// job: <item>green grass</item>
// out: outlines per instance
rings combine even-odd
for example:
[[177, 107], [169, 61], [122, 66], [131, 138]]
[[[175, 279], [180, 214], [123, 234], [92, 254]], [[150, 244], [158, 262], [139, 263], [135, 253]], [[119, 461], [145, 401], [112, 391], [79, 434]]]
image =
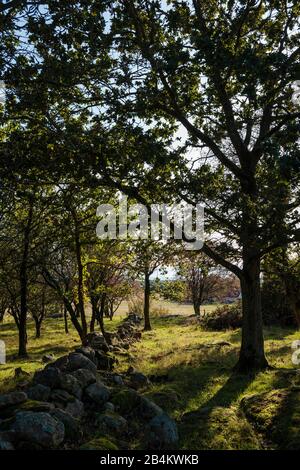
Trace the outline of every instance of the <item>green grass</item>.
[[[248, 449], [265, 447], [264, 443], [253, 430], [245, 418], [239, 407], [241, 399], [246, 396], [269, 391], [289, 385], [286, 372], [294, 367], [291, 361], [291, 342], [300, 337], [300, 333], [290, 329], [270, 328], [265, 331], [266, 351], [270, 364], [275, 368], [252, 377], [233, 374], [232, 369], [237, 360], [241, 337], [239, 330], [222, 332], [203, 332], [193, 319], [185, 317], [171, 319], [158, 318], [153, 320], [154, 331], [144, 333], [142, 342], [137, 344], [131, 351], [130, 357], [120, 366], [124, 369], [130, 364], [147, 375], [165, 376], [164, 382], [154, 384], [148, 394], [167, 410], [178, 422], [181, 439], [180, 448], [187, 449]], [[229, 346], [220, 347], [215, 343], [229, 341]]]
[[[81, 344], [78, 334], [71, 324], [69, 326], [69, 334], [65, 334], [63, 319], [45, 319], [43, 323], [41, 336], [40, 340], [35, 338], [35, 332], [33, 320], [28, 320], [28, 353], [29, 357], [25, 359], [21, 359], [17, 357], [18, 347], [18, 332], [15, 324], [8, 316], [4, 323], [0, 324], [0, 340], [4, 340], [6, 347], [6, 364], [0, 365], [0, 389], [2, 392], [12, 389], [18, 381], [24, 380], [24, 376], [19, 378], [19, 380], [15, 379], [15, 369], [21, 367], [24, 372], [32, 374], [38, 369], [43, 367], [42, 359], [43, 355], [52, 353], [55, 357], [62, 356], [68, 352]], [[106, 329], [109, 331], [116, 328], [125, 315], [117, 315], [112, 321], [106, 320]]]
[[[123, 372], [131, 365], [140, 371], [152, 377], [152, 385], [146, 393], [176, 419], [179, 428], [181, 449], [245, 449], [276, 448], [276, 443], [266, 437], [260, 427], [247, 418], [240, 404], [243, 398], [279, 389], [292, 390], [292, 377], [290, 372], [297, 367], [292, 364], [291, 359], [292, 352], [291, 345], [293, 341], [300, 338], [300, 333], [292, 329], [284, 329], [273, 327], [265, 330], [265, 338], [266, 354], [273, 369], [254, 375], [245, 376], [233, 374], [232, 369], [238, 358], [241, 336], [240, 329], [222, 332], [209, 332], [201, 330], [195, 319], [179, 310], [178, 305], [172, 305], [173, 313], [184, 313], [180, 316], [171, 318], [157, 317], [153, 318], [153, 331], [143, 333], [142, 341], [132, 346], [127, 355], [119, 357], [118, 371]], [[45, 321], [41, 339], [35, 339], [33, 324], [29, 322], [28, 352], [29, 360], [20, 360], [16, 358], [17, 348], [17, 330], [11, 321], [0, 325], [0, 338], [6, 342], [8, 363], [0, 366], [1, 391], [15, 387], [14, 369], [21, 366], [24, 371], [31, 373], [42, 366], [41, 358], [46, 353], [52, 353], [57, 357], [67, 352], [80, 343], [77, 333], [70, 327], [70, 334], [65, 336], [62, 319], [49, 319]], [[119, 313], [112, 322], [106, 321], [107, 329], [115, 329], [124, 316]], [[288, 403], [298, 403], [298, 397], [293, 395]], [[285, 434], [286, 420], [281, 420], [283, 428], [281, 435]], [[272, 427], [272, 436], [276, 434], [276, 419]], [[260, 409], [257, 415], [261, 419], [263, 413]], [[300, 407], [300, 399], [297, 408], [297, 420]], [[287, 413], [292, 416], [291, 404]], [[220, 341], [231, 344], [220, 345]], [[293, 429], [300, 429], [294, 425]]]

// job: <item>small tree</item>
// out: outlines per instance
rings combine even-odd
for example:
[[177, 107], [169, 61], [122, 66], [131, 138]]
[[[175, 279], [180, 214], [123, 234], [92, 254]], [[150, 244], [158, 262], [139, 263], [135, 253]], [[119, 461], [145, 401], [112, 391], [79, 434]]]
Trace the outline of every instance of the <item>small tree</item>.
[[186, 281], [193, 305], [195, 315], [200, 317], [200, 308], [204, 301], [208, 300], [209, 297], [218, 291], [220, 285], [219, 281], [220, 281], [219, 277], [212, 271], [215, 270], [215, 263], [202, 253], [192, 253], [186, 252], [184, 256], [181, 257], [179, 262], [180, 266], [178, 274]]
[[133, 243], [133, 251], [134, 259], [131, 266], [134, 272], [143, 276], [144, 280], [144, 330], [147, 331], [151, 330], [150, 311], [150, 300], [151, 290], [150, 277], [158, 268], [170, 263], [176, 251], [177, 247], [175, 243], [165, 243], [152, 240], [140, 240]]
[[114, 240], [106, 241], [97, 241], [89, 251], [88, 258], [86, 263], [87, 275], [87, 292], [92, 308], [92, 316], [90, 324], [90, 331], [94, 331], [96, 321], [99, 323], [102, 334], [109, 341], [108, 335], [106, 334], [104, 324], [104, 317], [106, 313], [111, 320], [121, 301], [126, 297], [130, 288], [130, 284], [128, 281], [128, 270], [126, 270], [127, 249], [125, 244]]
[[35, 324], [36, 338], [41, 338], [41, 327], [44, 320], [46, 316], [52, 313], [57, 311], [58, 305], [58, 301], [57, 297], [54, 292], [45, 281], [42, 276], [38, 276], [32, 285], [29, 290], [28, 303], [28, 309], [33, 319]]

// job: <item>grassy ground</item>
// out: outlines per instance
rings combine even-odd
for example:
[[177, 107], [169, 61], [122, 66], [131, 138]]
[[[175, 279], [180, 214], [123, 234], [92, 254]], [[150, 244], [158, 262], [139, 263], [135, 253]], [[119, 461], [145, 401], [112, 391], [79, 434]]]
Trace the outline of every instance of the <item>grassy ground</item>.
[[[233, 373], [232, 368], [237, 360], [240, 343], [240, 330], [221, 332], [203, 332], [196, 321], [186, 313], [180, 316], [172, 318], [154, 317], [153, 322], [153, 330], [144, 334], [141, 342], [134, 345], [126, 355], [119, 358], [118, 371], [123, 372], [131, 365], [141, 372], [151, 376], [152, 386], [146, 393], [151, 397], [176, 419], [179, 428], [181, 449], [247, 449], [276, 448], [276, 444], [260, 429], [273, 421], [273, 415], [277, 417], [274, 406], [263, 405], [264, 409], [259, 411], [258, 427], [245, 417], [245, 413], [240, 405], [242, 400], [252, 395], [271, 392], [278, 389], [294, 389], [290, 373], [295, 369], [291, 360], [291, 345], [294, 340], [300, 339], [300, 333], [290, 329], [270, 328], [265, 331], [266, 354], [273, 369], [253, 376], [241, 376]], [[42, 339], [34, 339], [33, 325], [29, 323], [29, 360], [21, 361], [15, 358], [17, 350], [17, 339], [16, 330], [11, 321], [0, 326], [0, 338], [7, 343], [7, 365], [0, 365], [0, 386], [3, 391], [15, 386], [14, 371], [16, 367], [22, 367], [23, 371], [30, 372], [42, 367], [41, 357], [46, 353], [53, 353], [58, 357], [79, 344], [78, 335], [71, 329], [69, 336], [64, 334], [62, 320], [46, 320]], [[293, 396], [292, 405], [284, 406], [280, 412], [285, 419], [283, 432], [286, 436], [291, 422], [295, 433], [300, 429], [300, 392]], [[124, 316], [119, 313], [112, 322], [107, 321], [107, 328], [114, 329]], [[180, 313], [178, 306], [172, 306], [171, 313]]]
[[[154, 384], [148, 394], [167, 410], [178, 422], [181, 440], [180, 449], [256, 449], [276, 446], [272, 443], [267, 443], [264, 436], [256, 432], [246, 419], [240, 408], [240, 402], [244, 397], [290, 386], [289, 370], [294, 368], [291, 359], [291, 342], [300, 338], [300, 333], [290, 329], [270, 328], [265, 331], [267, 357], [274, 369], [254, 376], [244, 376], [233, 374], [232, 369], [237, 360], [240, 343], [240, 331], [212, 332], [203, 332], [193, 318], [183, 317], [171, 319], [157, 318], [153, 321], [154, 330], [143, 334], [143, 340], [131, 349], [129, 356], [120, 367], [125, 369], [129, 363], [137, 369], [152, 377]], [[222, 341], [231, 344], [222, 346]], [[159, 376], [164, 380], [160, 384]]]
[[[6, 346], [7, 362], [5, 365], [0, 365], [0, 390], [3, 391], [13, 388], [16, 383], [14, 377], [15, 373], [15, 369], [21, 367], [24, 372], [31, 373], [42, 367], [42, 355], [51, 353], [57, 356], [62, 355], [80, 344], [80, 340], [76, 331], [70, 323], [69, 328], [69, 335], [64, 334], [64, 324], [62, 319], [46, 319], [43, 324], [41, 339], [35, 339], [34, 323], [28, 320], [28, 345], [29, 359], [21, 360], [17, 358], [17, 330], [12, 318], [6, 317], [5, 322], [0, 325], [0, 340], [4, 341]], [[157, 301], [154, 300], [153, 305], [154, 309], [161, 308], [165, 314], [178, 314], [191, 315], [193, 311], [192, 305], [174, 303], [161, 300]], [[126, 315], [128, 311], [128, 307], [127, 302], [122, 302], [112, 322], [107, 319], [105, 327], [109, 330], [116, 328], [119, 323]], [[216, 305], [203, 306], [206, 312], [216, 308]]]
[[[45, 319], [43, 324], [41, 338], [36, 340], [34, 325], [33, 321], [28, 321], [28, 359], [21, 359], [17, 358], [18, 346], [18, 341], [17, 330], [14, 322], [7, 318], [5, 322], [0, 325], [0, 340], [4, 341], [6, 346], [6, 364], [0, 364], [0, 391], [5, 391], [11, 389], [16, 385], [15, 374], [15, 369], [21, 367], [25, 373], [32, 373], [43, 366], [42, 359], [43, 355], [52, 353], [56, 358], [60, 356], [80, 345], [80, 339], [75, 329], [69, 324], [69, 334], [66, 335], [64, 331], [64, 324], [62, 319]], [[106, 329], [109, 331], [115, 329], [125, 315], [119, 313], [112, 321], [106, 320]], [[19, 380], [25, 380], [23, 375]]]

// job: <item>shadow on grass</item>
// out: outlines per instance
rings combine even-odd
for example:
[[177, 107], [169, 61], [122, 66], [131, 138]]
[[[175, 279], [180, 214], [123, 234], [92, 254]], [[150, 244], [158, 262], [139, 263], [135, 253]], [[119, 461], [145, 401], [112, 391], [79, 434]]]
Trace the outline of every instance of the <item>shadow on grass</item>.
[[[255, 378], [255, 375], [239, 375], [232, 373], [232, 368], [236, 361], [236, 353], [232, 350], [223, 354], [222, 367], [214, 362], [214, 353], [207, 354], [205, 362], [199, 365], [179, 365], [162, 371], [167, 375], [167, 382], [148, 394], [161, 406], [177, 420], [180, 438], [180, 449], [232, 448], [226, 442], [218, 443], [218, 439], [223, 439], [227, 432], [235, 434], [236, 444], [231, 444], [237, 448], [260, 448], [256, 438], [249, 433], [249, 425], [245, 419], [241, 420], [232, 406], [237, 404], [239, 398]], [[242, 442], [247, 433], [250, 435]]]

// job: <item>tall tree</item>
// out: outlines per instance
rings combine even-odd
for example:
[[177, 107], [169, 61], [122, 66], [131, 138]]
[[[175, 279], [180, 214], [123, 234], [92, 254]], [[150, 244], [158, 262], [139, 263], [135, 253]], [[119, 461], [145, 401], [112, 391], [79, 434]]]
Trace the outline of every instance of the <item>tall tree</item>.
[[123, 0], [114, 4], [114, 44], [119, 53], [119, 71], [115, 74], [119, 84], [115, 118], [130, 119], [133, 114], [145, 123], [151, 119], [163, 126], [163, 119], [171, 124], [177, 122], [180, 129], [186, 131], [185, 146], [196, 149], [192, 158], [179, 158], [177, 178], [170, 181], [159, 180], [165, 190], [179, 195], [188, 202], [205, 204], [207, 225], [218, 234], [216, 249], [207, 242], [203, 248], [204, 253], [237, 275], [241, 282], [243, 310], [242, 344], [237, 368], [242, 371], [267, 367], [264, 348], [260, 287], [260, 265], [262, 257], [279, 245], [299, 240], [299, 216], [295, 209], [299, 204], [299, 105], [293, 101], [293, 84], [299, 72], [299, 2], [254, 2], [231, 1], [221, 4], [216, 1], [205, 3], [198, 1], [176, 1], [164, 8], [161, 2]]
[[48, 199], [48, 194], [39, 187], [31, 188], [21, 184], [8, 186], [6, 191], [9, 191], [11, 210], [4, 215], [2, 219], [0, 228], [1, 264], [1, 273], [2, 285], [4, 285], [8, 296], [9, 310], [15, 319], [19, 335], [19, 348], [18, 355], [21, 357], [27, 357], [27, 333], [28, 301], [29, 291], [30, 287], [35, 280], [35, 268], [38, 264], [37, 251], [44, 241], [43, 221], [47, 213]]
[[[289, 2], [229, 0], [225, 2], [190, 0], [169, 2], [124, 0], [120, 2], [94, 2], [51, 2], [44, 11], [35, 12], [22, 27], [31, 39], [26, 62], [21, 47], [5, 76], [9, 85], [20, 81], [13, 94], [19, 99], [8, 99], [8, 114], [18, 111], [21, 118], [42, 125], [43, 132], [35, 134], [35, 144], [41, 148], [50, 141], [53, 147], [46, 162], [41, 151], [41, 161], [56, 172], [63, 171], [95, 184], [114, 185], [141, 202], [159, 202], [165, 198], [205, 204], [207, 227], [218, 235], [215, 245], [205, 242], [203, 252], [240, 278], [242, 292], [243, 314], [242, 344], [237, 368], [242, 371], [267, 367], [263, 339], [260, 286], [260, 266], [262, 258], [278, 246], [299, 241], [299, 215], [295, 210], [299, 204], [299, 108], [293, 97], [293, 83], [299, 75], [299, 3], [295, 0]], [[7, 143], [3, 151], [8, 166], [17, 162]], [[30, 162], [27, 152], [21, 156], [27, 166], [37, 164], [36, 160]], [[16, 135], [24, 140], [24, 130]]]

